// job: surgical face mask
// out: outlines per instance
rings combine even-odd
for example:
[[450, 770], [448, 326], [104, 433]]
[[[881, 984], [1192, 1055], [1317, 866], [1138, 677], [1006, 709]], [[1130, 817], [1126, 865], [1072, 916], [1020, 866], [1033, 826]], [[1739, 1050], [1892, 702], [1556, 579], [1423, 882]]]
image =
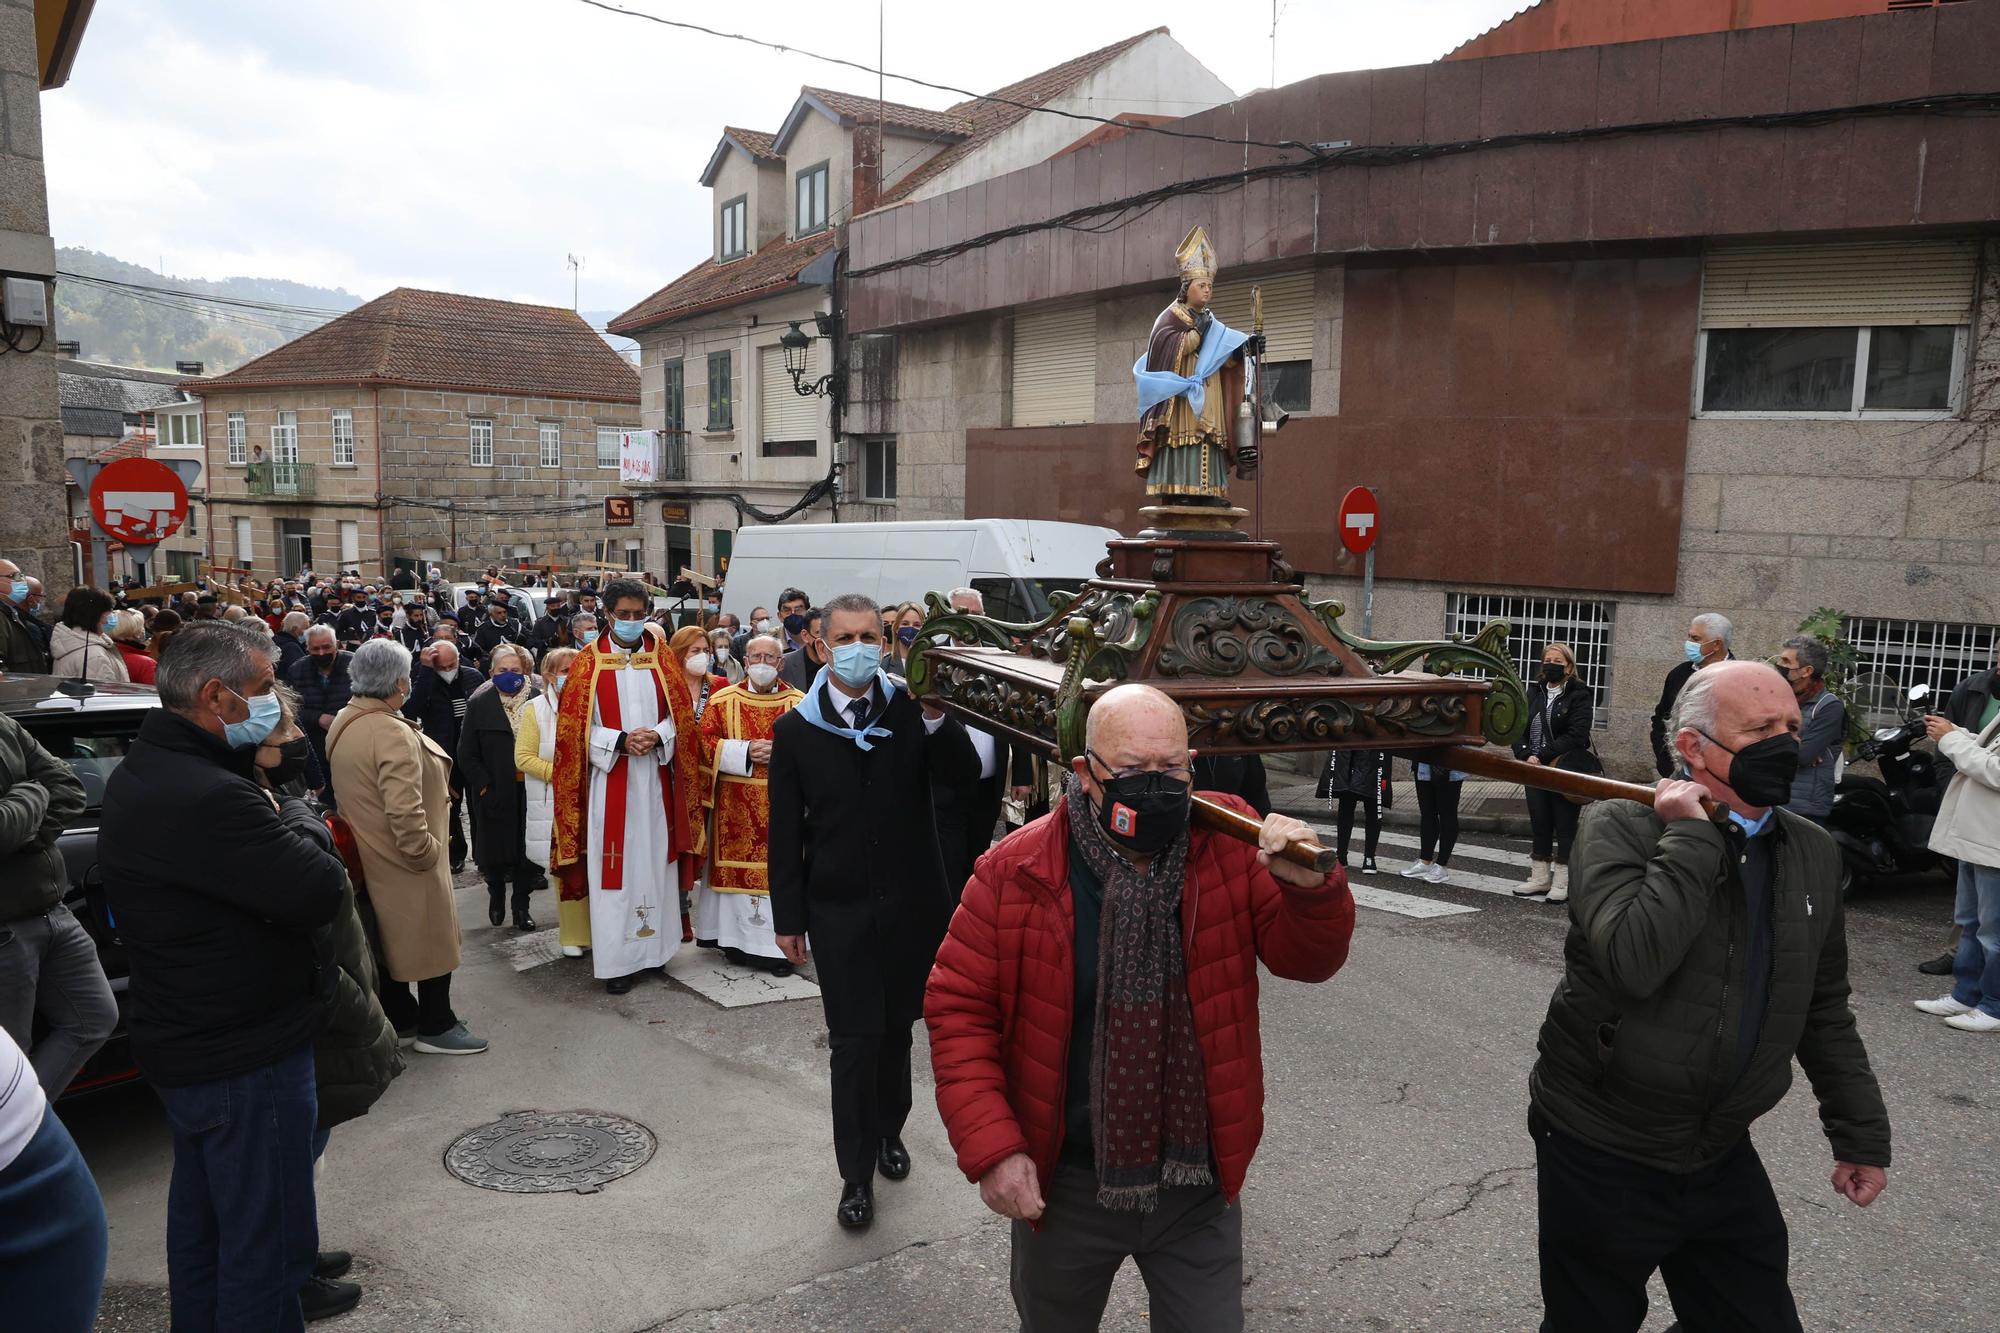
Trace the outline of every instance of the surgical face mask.
[[275, 693], [267, 693], [248, 699], [231, 689], [231, 693], [246, 704], [250, 714], [245, 720], [224, 723], [225, 742], [235, 749], [254, 748], [266, 740], [282, 717], [283, 705]]
[[1699, 665], [1704, 655], [1703, 645], [1695, 640], [1685, 640], [1683, 646], [1685, 659], [1691, 664]]
[[881, 649], [878, 645], [859, 640], [834, 647], [831, 652], [831, 665], [834, 675], [848, 687], [858, 689], [872, 681], [881, 667]]
[[896, 638], [902, 645], [907, 646], [913, 644], [918, 634], [918, 626], [903, 626], [896, 631]]
[[726, 663], [732, 656], [729, 646], [717, 644], [713, 650], [717, 661]]
[[1800, 745], [1796, 736], [1784, 733], [1765, 738], [1738, 750], [1731, 750], [1704, 731], [1699, 734], [1733, 758], [1724, 780], [1742, 798], [1754, 806], [1765, 807], [1783, 804], [1791, 799], [1791, 789], [1800, 764]]
[[1101, 827], [1114, 843], [1140, 855], [1150, 855], [1165, 849], [1188, 826], [1191, 801], [1191, 784], [1168, 780], [1158, 773], [1137, 773], [1098, 780], [1102, 796], [1095, 809]]
[[524, 673], [514, 670], [507, 670], [496, 673], [492, 678], [496, 688], [509, 696], [516, 693], [524, 686], [526, 679]]
[[556, 676], [553, 682], [552, 687], [558, 694], [567, 682], [567, 674]]
[[115, 616], [107, 615], [101, 623], [100, 629], [105, 635], [109, 636], [117, 623]]
[[619, 644], [628, 647], [634, 646], [641, 642], [644, 636], [645, 621], [614, 620], [611, 624], [612, 634]]
[[754, 627], [757, 632], [761, 633], [768, 632], [771, 627], [771, 621], [768, 616], [756, 620]]
[[595, 642], [598, 637], [598, 630], [584, 630], [577, 633], [575, 637], [578, 648], [586, 648]]
[[271, 785], [280, 786], [290, 783], [305, 773], [310, 743], [303, 736], [276, 746], [283, 757], [277, 765], [266, 767], [264, 771]]
[[439, 670], [436, 674], [444, 681], [448, 683], [455, 681], [459, 673], [459, 668], [455, 666], [451, 668]]
[[712, 661], [711, 654], [698, 652], [689, 655], [685, 660], [685, 667], [688, 673], [698, 675], [703, 675], [707, 673]]
[[751, 663], [746, 670], [747, 677], [758, 689], [767, 689], [778, 676], [778, 668], [768, 663]]
[[9, 597], [15, 604], [24, 604], [30, 596], [30, 588], [25, 579], [17, 576], [12, 582], [9, 589]]

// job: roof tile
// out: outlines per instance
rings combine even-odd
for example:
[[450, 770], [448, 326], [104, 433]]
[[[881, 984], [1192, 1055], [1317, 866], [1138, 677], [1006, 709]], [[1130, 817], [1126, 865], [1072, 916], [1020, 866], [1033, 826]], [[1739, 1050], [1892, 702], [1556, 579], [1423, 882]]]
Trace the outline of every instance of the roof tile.
[[668, 320], [737, 303], [791, 285], [804, 268], [834, 244], [835, 234], [829, 229], [804, 238], [773, 243], [744, 258], [720, 264], [710, 258], [608, 322], [607, 332], [627, 336]]
[[822, 88], [808, 86], [802, 89], [802, 95], [811, 96], [832, 109], [845, 120], [871, 122], [880, 119], [884, 124], [923, 133], [969, 135], [974, 129], [971, 119], [958, 108], [942, 111], [893, 102], [879, 102], [875, 99]]
[[725, 126], [724, 136], [736, 141], [758, 161], [768, 163], [782, 163], [783, 158], [773, 147], [774, 134], [756, 131], [739, 127]]

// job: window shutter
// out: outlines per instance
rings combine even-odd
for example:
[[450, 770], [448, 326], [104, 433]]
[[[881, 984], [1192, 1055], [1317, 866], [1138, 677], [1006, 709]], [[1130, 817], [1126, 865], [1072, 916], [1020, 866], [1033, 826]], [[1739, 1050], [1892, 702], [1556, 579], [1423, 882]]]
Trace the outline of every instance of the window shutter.
[[1231, 281], [1218, 286], [1211, 305], [1217, 318], [1226, 326], [1247, 333], [1254, 332], [1252, 314], [1252, 287], [1262, 288], [1267, 355], [1271, 362], [1312, 361], [1314, 353], [1315, 275], [1312, 269]]
[[1096, 311], [1093, 303], [1059, 310], [1020, 314], [1014, 323], [1012, 368], [1013, 425], [1017, 427], [1091, 422], [1096, 412]]
[[1795, 246], [1746, 246], [1711, 249], [1705, 257], [1700, 323], [1704, 328], [1827, 327], [1877, 325], [1956, 325], [1969, 324], [1978, 268], [1975, 241], [1904, 241]]
[[[803, 441], [816, 441], [818, 436], [818, 398], [798, 395], [784, 366], [782, 347], [770, 346], [760, 349], [761, 416], [762, 420], [761, 440], [765, 443]], [[810, 381], [819, 378], [817, 343], [816, 339], [808, 348], [805, 378]]]

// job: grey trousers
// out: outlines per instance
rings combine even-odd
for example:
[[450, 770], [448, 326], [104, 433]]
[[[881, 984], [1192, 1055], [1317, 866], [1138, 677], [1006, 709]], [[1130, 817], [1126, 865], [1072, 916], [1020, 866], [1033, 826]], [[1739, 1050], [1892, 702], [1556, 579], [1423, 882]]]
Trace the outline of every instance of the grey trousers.
[[[67, 907], [59, 903], [44, 913], [0, 922], [0, 1024], [29, 1055], [43, 1090], [53, 1100], [111, 1035], [119, 1018], [116, 1003], [92, 940]], [[32, 1042], [33, 1022], [38, 1012], [51, 1029], [39, 1044]]]
[[1116, 1272], [1128, 1256], [1135, 1260], [1150, 1296], [1149, 1328], [1158, 1333], [1242, 1333], [1242, 1207], [1225, 1203], [1218, 1187], [1162, 1189], [1157, 1209], [1149, 1213], [1107, 1210], [1097, 1203], [1095, 1172], [1082, 1166], [1060, 1164], [1047, 1192], [1039, 1231], [1022, 1221], [1012, 1223], [1011, 1290], [1024, 1333], [1091, 1333], [1098, 1329]]

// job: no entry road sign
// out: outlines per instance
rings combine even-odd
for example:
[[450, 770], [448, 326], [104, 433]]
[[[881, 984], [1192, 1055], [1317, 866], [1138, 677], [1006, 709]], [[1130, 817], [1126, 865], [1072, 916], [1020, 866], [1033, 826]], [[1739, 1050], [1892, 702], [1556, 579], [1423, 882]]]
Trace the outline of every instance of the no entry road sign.
[[1339, 534], [1345, 549], [1358, 556], [1367, 553], [1375, 542], [1379, 533], [1380, 519], [1379, 503], [1373, 492], [1366, 487], [1357, 486], [1350, 489], [1343, 498], [1338, 511]]
[[89, 499], [93, 518], [100, 529], [112, 540], [139, 545], [153, 545], [178, 531], [188, 516], [188, 499], [185, 485], [172, 469], [157, 461], [140, 457], [117, 460], [104, 467], [92, 482]]

